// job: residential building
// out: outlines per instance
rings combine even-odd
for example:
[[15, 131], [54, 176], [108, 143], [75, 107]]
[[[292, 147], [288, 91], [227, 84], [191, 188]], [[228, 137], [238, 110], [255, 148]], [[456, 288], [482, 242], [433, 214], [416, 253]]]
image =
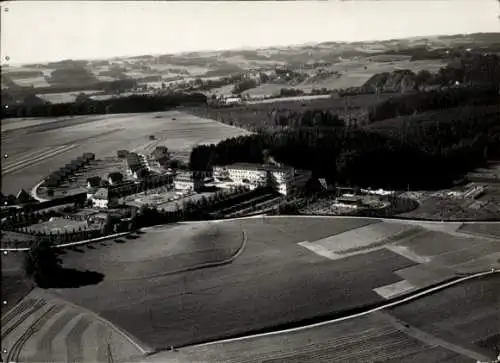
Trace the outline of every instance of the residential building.
[[117, 172], [113, 172], [108, 175], [108, 182], [110, 186], [116, 185], [122, 182], [123, 180], [123, 176], [121, 173]]
[[203, 181], [202, 179], [194, 178], [192, 173], [178, 173], [174, 178], [174, 188], [177, 190], [189, 191], [188, 190], [194, 191], [199, 190], [203, 185]]
[[140, 173], [137, 172], [140, 170], [146, 168], [145, 161], [144, 163], [144, 158], [139, 155], [139, 154], [131, 152], [127, 156], [125, 160], [126, 164], [127, 172], [128, 175], [133, 177], [136, 179], [138, 178]]
[[101, 178], [98, 176], [95, 176], [87, 178], [87, 188], [96, 188], [100, 186], [101, 184]]

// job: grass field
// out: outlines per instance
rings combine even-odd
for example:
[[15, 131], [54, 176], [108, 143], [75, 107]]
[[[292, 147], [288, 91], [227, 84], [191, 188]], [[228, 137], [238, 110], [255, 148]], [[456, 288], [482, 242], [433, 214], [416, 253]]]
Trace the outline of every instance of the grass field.
[[[159, 113], [125, 114], [73, 117], [73, 118], [19, 120], [19, 126], [16, 120], [2, 120], [2, 135], [1, 152], [8, 155], [7, 160], [3, 160], [2, 167], [3, 176], [2, 185], [2, 194], [16, 193], [22, 188], [29, 189], [49, 173], [63, 166], [72, 159], [86, 152], [94, 152], [98, 158], [116, 155], [117, 149], [143, 150], [151, 147], [148, 135], [155, 134], [157, 138], [156, 145], [165, 145], [174, 152], [183, 152], [188, 155], [192, 146], [201, 143], [210, 143], [248, 132], [210, 120], [175, 111]], [[11, 172], [5, 173], [6, 167]]]

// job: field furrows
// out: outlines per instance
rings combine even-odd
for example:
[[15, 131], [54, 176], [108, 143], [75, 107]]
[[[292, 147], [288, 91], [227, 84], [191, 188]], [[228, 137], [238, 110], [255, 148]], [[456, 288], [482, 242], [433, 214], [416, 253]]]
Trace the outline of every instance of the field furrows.
[[91, 325], [92, 321], [87, 315], [82, 315], [80, 319], [73, 328], [67, 336], [66, 339], [67, 361], [70, 362], [84, 362], [82, 340], [82, 335], [87, 328]]
[[[291, 333], [297, 336], [287, 339], [287, 332], [283, 335], [269, 338], [269, 344], [272, 346], [281, 346], [280, 351], [270, 351], [272, 348], [260, 354], [253, 354], [250, 360], [246, 358], [231, 357], [231, 363], [242, 363], [250, 361], [268, 362], [281, 361], [285, 362], [292, 361], [300, 362], [305, 361], [316, 361], [314, 360], [304, 360], [304, 358], [315, 359], [329, 357], [330, 361], [336, 356], [337, 352], [350, 351], [354, 351], [351, 346], [374, 340], [376, 341], [380, 339], [385, 340], [398, 333], [393, 327], [388, 326], [382, 327], [375, 327], [342, 336], [338, 335], [335, 338], [316, 343], [294, 344], [297, 343], [297, 338], [303, 336], [307, 341], [307, 330], [297, 333]], [[281, 344], [280, 343], [274, 344], [273, 339], [279, 340], [283, 339], [295, 347], [300, 345], [300, 349], [295, 348], [287, 349], [287, 343]], [[260, 344], [267, 345], [266, 338], [257, 338], [257, 344], [259, 339], [263, 340]]]
[[22, 313], [31, 306], [34, 305], [37, 300], [33, 299], [27, 298], [16, 306], [6, 314], [2, 317], [1, 321], [2, 327], [4, 327], [16, 316]]
[[[2, 332], [1, 336], [2, 340], [6, 337], [15, 329], [20, 325], [31, 315], [46, 305], [48, 303], [44, 300], [39, 300], [31, 306], [30, 310], [21, 315], [18, 320], [17, 320], [9, 327], [4, 331]], [[3, 328], [3, 323], [2, 326]]]
[[24, 333], [13, 345], [10, 349], [7, 354], [7, 362], [19, 362], [20, 357], [22, 350], [24, 346], [32, 336], [38, 332], [47, 322], [52, 317], [56, 314], [63, 309], [63, 305], [53, 305], [36, 320]]
[[300, 352], [294, 351], [285, 356], [262, 360], [265, 362], [271, 363], [282, 362], [292, 363], [317, 362], [365, 362], [382, 361], [414, 353], [424, 349], [426, 346], [415, 340], [408, 338], [404, 334], [397, 332], [393, 332], [388, 334], [375, 337], [370, 337], [366, 339], [362, 337], [354, 341], [347, 342], [341, 345], [331, 345], [320, 347], [312, 345], [313, 349], [307, 352]]
[[78, 315], [78, 312], [73, 309], [64, 312], [59, 316], [55, 320], [42, 335], [40, 340], [37, 343], [37, 347], [35, 360], [42, 362], [50, 362], [52, 357], [52, 343], [55, 338], [62, 330], [74, 317]]
[[68, 151], [77, 147], [79, 145], [70, 144], [72, 145], [62, 145], [40, 153], [33, 157], [28, 158], [24, 158], [24, 159], [16, 162], [2, 170], [2, 173], [5, 174], [11, 173], [25, 168], [32, 165], [49, 158], [56, 156], [60, 154]]

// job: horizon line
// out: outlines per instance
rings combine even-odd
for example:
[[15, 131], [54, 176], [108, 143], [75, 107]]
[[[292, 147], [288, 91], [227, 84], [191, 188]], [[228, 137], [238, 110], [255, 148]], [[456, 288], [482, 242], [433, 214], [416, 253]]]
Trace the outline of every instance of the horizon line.
[[217, 49], [201, 49], [178, 52], [168, 53], [130, 54], [126, 54], [109, 57], [100, 57], [96, 58], [92, 57], [84, 58], [60, 58], [35, 62], [24, 62], [14, 63], [9, 61], [5, 62], [5, 58], [1, 57], [0, 65], [1, 67], [8, 66], [21, 66], [33, 64], [45, 64], [66, 61], [97, 61], [134, 58], [148, 56], [158, 57], [156, 56], [170, 55], [177, 56], [195, 53], [204, 53], [219, 52], [234, 51], [257, 50], [266, 50], [276, 48], [294, 47], [298, 48], [306, 46], [318, 46], [324, 44], [365, 44], [407, 40], [427, 39], [443, 37], [451, 37], [468, 36], [482, 34], [500, 34], [500, 30], [499, 32], [482, 32], [462, 33], [426, 35], [397, 38], [390, 38], [361, 41], [345, 41], [337, 40], [314, 42], [314, 41], [299, 43], [278, 44], [274, 45], [259, 47], [250, 46], [246, 47], [221, 48]]

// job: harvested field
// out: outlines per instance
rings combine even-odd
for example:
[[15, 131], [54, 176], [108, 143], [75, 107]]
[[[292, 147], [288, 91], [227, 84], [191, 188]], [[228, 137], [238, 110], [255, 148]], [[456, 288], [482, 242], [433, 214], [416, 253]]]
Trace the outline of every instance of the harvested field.
[[[247, 238], [246, 246], [238, 258], [229, 265], [187, 272], [180, 275], [161, 276], [154, 278], [140, 278], [149, 274], [162, 274], [173, 262], [164, 263], [161, 249], [178, 234], [188, 236], [193, 233], [190, 229], [197, 224], [187, 224], [180, 227], [157, 228], [149, 230], [137, 240], [127, 240], [123, 245], [112, 243], [84, 253], [67, 252], [64, 258], [65, 264], [97, 271], [106, 274], [104, 283], [84, 289], [54, 290], [57, 295], [87, 307], [119, 325], [148, 344], [157, 347], [176, 346], [288, 323], [383, 300], [372, 289], [400, 280], [394, 271], [410, 266], [414, 263], [389, 251], [379, 251], [332, 261], [316, 255], [297, 245], [299, 241], [320, 239], [367, 223], [361, 220], [344, 221], [307, 219], [292, 222], [278, 219], [276, 227], [271, 219], [249, 219], [216, 223], [217, 227], [225, 226], [221, 238], [230, 231], [244, 230]], [[147, 251], [158, 258], [141, 260], [141, 255]], [[126, 280], [135, 274], [138, 279]]]
[[[495, 338], [498, 334], [500, 325], [500, 304], [498, 304], [498, 286], [500, 286], [500, 276], [497, 274], [456, 285], [440, 292], [388, 310], [390, 314], [415, 327], [443, 339], [457, 342], [461, 344], [465, 343], [472, 344], [490, 351], [491, 355], [495, 356]], [[493, 339], [488, 343], [488, 337]]]
[[459, 229], [460, 232], [467, 233], [480, 236], [495, 237], [500, 238], [500, 222], [496, 222], [494, 223], [476, 223], [472, 224], [466, 223]]
[[[66, 250], [63, 259], [66, 267], [99, 272], [105, 275], [103, 282], [83, 288], [47, 290], [47, 294], [63, 298], [93, 311], [125, 330], [144, 343], [157, 349], [184, 345], [270, 329], [304, 324], [343, 312], [385, 301], [381, 288], [393, 285], [396, 289], [428, 286], [431, 280], [422, 278], [419, 284], [400, 276], [400, 272], [419, 267], [412, 275], [421, 277], [426, 273], [447, 277], [454, 274], [450, 268], [438, 272], [437, 265], [457, 262], [444, 251], [423, 242], [419, 253], [431, 255], [439, 262], [417, 263], [382, 246], [365, 251], [351, 239], [357, 253], [333, 261], [318, 255], [299, 245], [302, 241], [314, 242], [331, 236], [352, 235], [371, 229], [390, 245], [416, 240], [428, 233], [436, 233], [437, 240], [447, 237], [446, 245], [460, 253], [468, 239], [482, 254], [491, 254], [493, 246], [490, 240], [459, 238], [454, 246], [451, 236], [435, 231], [398, 238], [407, 230], [398, 223], [381, 230], [386, 223], [358, 218], [270, 217], [259, 218], [217, 222], [198, 222], [148, 228], [136, 237], [93, 244], [94, 249]], [[201, 359], [207, 362], [236, 361], [243, 358], [252, 361], [330, 362], [334, 356], [339, 361], [369, 362], [373, 356], [380, 361], [410, 360], [411, 356], [424, 357], [430, 362], [462, 360], [461, 355], [429, 348], [437, 346], [410, 336], [378, 315], [366, 319], [345, 322], [338, 329], [334, 325], [297, 332], [290, 335], [279, 335], [231, 344], [218, 344], [202, 347], [181, 348], [176, 357], [181, 363]], [[469, 340], [480, 339], [484, 345], [494, 338], [484, 332], [489, 328], [485, 326]], [[238, 251], [237, 258], [224, 265], [195, 269], [207, 263], [227, 260]], [[458, 309], [456, 315], [443, 315], [443, 326], [463, 315]], [[489, 285], [484, 287], [486, 300], [491, 302], [494, 293]], [[169, 353], [150, 356], [151, 361], [164, 361]], [[454, 301], [470, 292], [464, 289], [447, 300]], [[476, 322], [487, 324], [476, 312]], [[424, 327], [415, 326], [429, 334], [435, 334]], [[479, 288], [471, 293], [480, 299]], [[415, 306], [423, 312], [429, 305]], [[484, 313], [493, 311], [491, 307], [485, 307]], [[408, 223], [410, 230], [416, 226]]]
[[[412, 337], [406, 335], [375, 314], [364, 317], [314, 328], [276, 335], [247, 339], [239, 341], [201, 346], [185, 347], [174, 353], [164, 352], [153, 355], [143, 360], [147, 362], [163, 362], [173, 358], [177, 362], [191, 362], [195, 361], [212, 362], [295, 362], [299, 363], [328, 362], [430, 362], [429, 363], [446, 361], [453, 362], [471, 362], [460, 355], [441, 347], [435, 348]], [[412, 360], [418, 357], [424, 360]], [[461, 358], [456, 361], [451, 358]]]
[[18, 305], [6, 316], [2, 316], [2, 356], [10, 361], [39, 362], [107, 362], [112, 358], [118, 361], [128, 361], [144, 354], [141, 348], [104, 322], [99, 320], [95, 315], [61, 301], [48, 297], [40, 289], [35, 289]]
[[[28, 190], [45, 176], [63, 166], [72, 159], [86, 152], [94, 152], [98, 159], [108, 156], [115, 156], [118, 149], [125, 149], [150, 152], [151, 146], [147, 136], [153, 134], [157, 136], [156, 145], [166, 145], [171, 151], [188, 153], [195, 144], [210, 143], [234, 136], [248, 133], [246, 131], [210, 120], [175, 111], [158, 113], [122, 114], [87, 116], [76, 116], [72, 118], [15, 120], [2, 120], [2, 135], [1, 152], [8, 155], [8, 159], [2, 163], [3, 174], [2, 193], [6, 194], [17, 193], [21, 187]], [[5, 173], [5, 168], [9, 168], [9, 174]]]

